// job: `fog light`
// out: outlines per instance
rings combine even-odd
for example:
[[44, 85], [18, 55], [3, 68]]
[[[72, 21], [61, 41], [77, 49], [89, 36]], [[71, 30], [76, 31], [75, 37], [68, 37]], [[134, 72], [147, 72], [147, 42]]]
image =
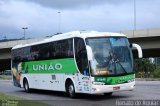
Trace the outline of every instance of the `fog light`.
[[97, 88], [96, 90], [99, 92], [101, 90]]

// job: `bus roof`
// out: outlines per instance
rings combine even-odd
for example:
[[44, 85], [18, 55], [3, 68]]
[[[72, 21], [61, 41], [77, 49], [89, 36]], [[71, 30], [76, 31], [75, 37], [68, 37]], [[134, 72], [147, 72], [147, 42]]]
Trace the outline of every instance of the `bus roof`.
[[41, 44], [54, 41], [62, 40], [75, 37], [79, 37], [85, 39], [85, 38], [94, 37], [105, 37], [109, 36], [107, 37], [112, 36], [114, 36], [121, 37], [119, 36], [126, 37], [124, 34], [117, 33], [105, 32], [89, 31], [72, 31], [74, 32], [70, 32], [61, 34], [55, 35], [49, 38], [47, 38], [41, 41], [28, 44], [26, 44], [22, 45], [22, 44], [14, 46], [12, 49], [16, 49], [25, 47], [30, 46]]

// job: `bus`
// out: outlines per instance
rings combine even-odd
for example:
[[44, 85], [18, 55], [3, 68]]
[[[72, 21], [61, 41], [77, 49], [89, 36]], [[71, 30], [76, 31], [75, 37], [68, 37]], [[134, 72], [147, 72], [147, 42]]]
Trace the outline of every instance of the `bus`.
[[88, 31], [75, 31], [53, 36], [42, 41], [36, 42], [29, 44], [22, 45], [18, 45], [12, 48], [11, 53], [11, 59], [12, 63], [11, 67], [13, 78], [13, 84], [18, 87], [22, 87], [26, 92], [30, 92], [31, 89], [38, 89], [47, 90], [60, 91], [65, 92], [72, 98], [76, 97], [76, 93], [97, 94], [112, 95], [113, 92], [124, 91], [129, 91], [134, 89], [135, 83], [135, 73], [133, 69], [134, 66], [133, 59], [132, 49], [133, 47], [137, 49], [139, 58], [142, 58], [142, 51], [141, 47], [137, 44], [130, 44], [127, 38], [124, 34], [104, 32]]

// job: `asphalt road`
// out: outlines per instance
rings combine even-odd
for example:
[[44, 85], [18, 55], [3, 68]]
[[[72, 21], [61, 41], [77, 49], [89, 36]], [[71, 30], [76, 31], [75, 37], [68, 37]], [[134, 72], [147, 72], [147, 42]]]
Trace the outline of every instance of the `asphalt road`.
[[[147, 101], [148, 100], [150, 101], [145, 104], [144, 101], [143, 102], [143, 106], [156, 106], [160, 105], [160, 101], [155, 102], [158, 104], [151, 105], [147, 105], [147, 103], [150, 103], [151, 100], [160, 100], [160, 81], [136, 81], [136, 87], [134, 91], [130, 91], [116, 92], [110, 97], [106, 97], [102, 95], [85, 95], [79, 94], [77, 98], [75, 99], [70, 99], [65, 93], [61, 92], [48, 91], [40, 90], [33, 90], [32, 93], [25, 93], [24, 89], [22, 88], [18, 88], [13, 86], [12, 82], [8, 80], [0, 80], [0, 92], [10, 95], [16, 96], [24, 98], [28, 100], [35, 100], [41, 102], [46, 103], [53, 106], [95, 106], [116, 106], [127, 105], [127, 106], [131, 105], [135, 104], [133, 105], [141, 106], [142, 104], [142, 100], [143, 100]], [[125, 102], [122, 103], [123, 100], [127, 102], [123, 103]], [[140, 102], [139, 103], [139, 104], [136, 103]]]

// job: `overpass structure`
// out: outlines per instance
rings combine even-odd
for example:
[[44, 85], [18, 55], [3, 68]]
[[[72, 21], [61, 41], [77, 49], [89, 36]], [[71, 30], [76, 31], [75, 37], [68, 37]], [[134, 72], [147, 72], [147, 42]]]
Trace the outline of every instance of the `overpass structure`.
[[[140, 45], [142, 47], [143, 51], [143, 57], [160, 57], [160, 29], [146, 29], [142, 30], [138, 30], [126, 31], [120, 33], [126, 34], [129, 39], [130, 43], [136, 43]], [[138, 54], [134, 52], [136, 52], [137, 51], [133, 51], [134, 55]]]
[[8, 41], [0, 42], [0, 71], [9, 70], [10, 70], [11, 66], [11, 48], [17, 45], [24, 44], [26, 44], [40, 41], [44, 39], [45, 38], [38, 38], [36, 39], [22, 39], [9, 41], [8, 39]]
[[[160, 57], [160, 29], [146, 29], [142, 30], [134, 30], [119, 32], [125, 34], [129, 39], [130, 43], [136, 43], [140, 45], [142, 47], [143, 51], [143, 56], [146, 57]], [[30, 43], [44, 40], [44, 38], [38, 38], [36, 39], [26, 39], [10, 41], [0, 42], [0, 71], [6, 70], [10, 70], [11, 62], [11, 48], [16, 45], [21, 44], [26, 44]], [[134, 51], [133, 52], [136, 58], [137, 51], [132, 50]]]

